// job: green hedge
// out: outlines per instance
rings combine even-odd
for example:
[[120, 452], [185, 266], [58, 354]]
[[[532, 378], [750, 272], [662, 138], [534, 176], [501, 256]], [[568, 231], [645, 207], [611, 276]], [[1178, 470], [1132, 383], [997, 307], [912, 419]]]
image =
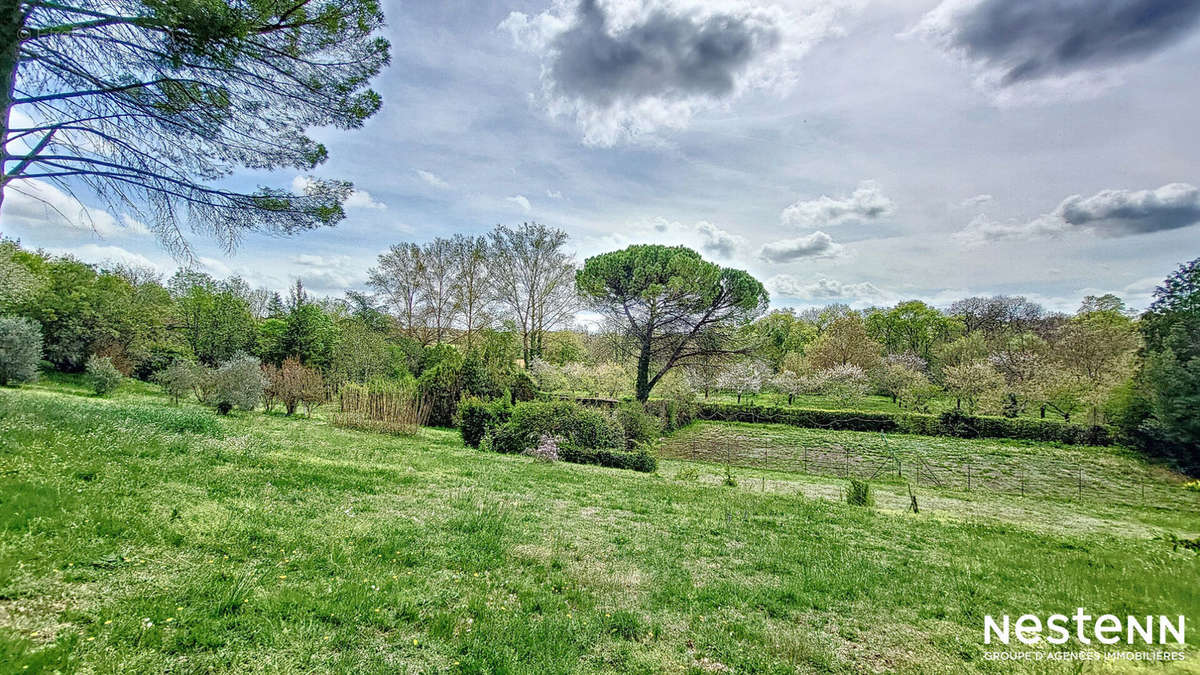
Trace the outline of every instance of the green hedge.
[[758, 423], [774, 423], [809, 428], [870, 432], [886, 432], [970, 438], [1005, 438], [1082, 445], [1108, 445], [1113, 442], [1111, 434], [1107, 428], [1068, 424], [1049, 420], [975, 416], [969, 416], [953, 411], [941, 415], [910, 413], [892, 413], [849, 411], [836, 411], [724, 403], [702, 403], [697, 406], [696, 419]]
[[604, 448], [587, 449], [564, 445], [559, 448], [559, 456], [561, 460], [574, 463], [585, 464], [591, 464], [614, 468], [618, 468], [651, 473], [657, 469], [657, 460], [654, 454], [645, 449], [639, 449], [627, 451]]

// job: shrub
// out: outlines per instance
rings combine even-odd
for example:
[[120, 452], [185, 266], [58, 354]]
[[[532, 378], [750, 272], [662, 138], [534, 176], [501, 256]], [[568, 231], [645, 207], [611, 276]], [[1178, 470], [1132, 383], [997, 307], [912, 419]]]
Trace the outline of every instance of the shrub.
[[639, 403], [634, 402], [620, 406], [615, 412], [616, 420], [622, 427], [626, 448], [632, 448], [637, 445], [654, 441], [662, 434], [663, 425], [659, 419], [648, 414]]
[[0, 386], [30, 382], [37, 378], [39, 364], [42, 358], [43, 338], [41, 325], [35, 321], [24, 317], [6, 316], [0, 318]]
[[349, 383], [342, 386], [339, 396], [339, 412], [334, 414], [332, 422], [336, 426], [376, 432], [403, 435], [417, 435], [428, 417], [429, 409], [413, 386], [409, 384], [376, 382], [369, 385]]
[[264, 390], [267, 384], [258, 359], [249, 355], [241, 354], [231, 358], [209, 373], [202, 386], [204, 391], [204, 402], [215, 407], [222, 414], [226, 414], [235, 407], [245, 410], [253, 410], [262, 402]]
[[869, 507], [874, 505], [874, 498], [871, 492], [869, 483], [852, 478], [845, 494], [847, 504], [858, 506]]
[[267, 384], [264, 390], [264, 396], [268, 411], [275, 400], [282, 403], [288, 416], [292, 415], [300, 404], [304, 403], [307, 411], [310, 415], [312, 408], [324, 401], [325, 396], [323, 379], [320, 372], [302, 365], [297, 358], [287, 358], [279, 368], [269, 365], [263, 366], [263, 374]]
[[91, 379], [94, 391], [99, 396], [106, 396], [118, 387], [124, 379], [124, 375], [116, 368], [110, 357], [92, 354], [86, 363], [86, 372]]
[[465, 444], [474, 448], [479, 448], [484, 438], [498, 427], [508, 421], [513, 407], [504, 399], [490, 402], [474, 397], [464, 399], [459, 405], [458, 412], [460, 422], [459, 427]]
[[644, 403], [643, 407], [646, 412], [656, 417], [660, 422], [664, 433], [670, 433], [687, 426], [696, 420], [698, 411], [698, 404], [693, 401], [680, 398], [668, 398], [666, 399], [652, 399]]
[[621, 427], [613, 418], [601, 411], [583, 407], [571, 401], [556, 401], [552, 402], [527, 402], [515, 407], [508, 422], [498, 429], [494, 441], [496, 451], [508, 453], [521, 453], [544, 435], [549, 434], [562, 438], [563, 442], [579, 448], [624, 448], [624, 436]]
[[524, 369], [516, 371], [513, 376], [510, 388], [512, 398], [514, 402], [522, 402], [534, 400], [537, 396], [537, 387], [530, 375]]
[[429, 408], [427, 423], [434, 426], [452, 426], [462, 392], [462, 373], [465, 359], [456, 349], [449, 345], [436, 345], [426, 349], [423, 361], [428, 364], [422, 372], [417, 381], [418, 392]]
[[176, 405], [185, 397], [196, 389], [197, 379], [204, 376], [203, 367], [178, 358], [166, 367], [154, 374], [153, 378], [173, 400]]
[[572, 401], [523, 402], [513, 408], [508, 421], [501, 424], [492, 432], [484, 432], [480, 445], [504, 453], [524, 453], [548, 436], [556, 439], [558, 457], [564, 461], [651, 472], [657, 469], [657, 461], [651, 445], [644, 442], [627, 451], [624, 430], [615, 415], [605, 411], [584, 407]]

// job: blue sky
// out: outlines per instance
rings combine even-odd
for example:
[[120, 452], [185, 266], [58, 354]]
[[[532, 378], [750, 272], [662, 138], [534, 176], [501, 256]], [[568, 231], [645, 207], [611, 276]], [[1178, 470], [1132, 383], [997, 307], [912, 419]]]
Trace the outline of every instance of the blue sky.
[[[316, 175], [353, 180], [357, 188], [341, 225], [285, 239], [248, 235], [231, 256], [201, 237], [193, 237], [199, 267], [217, 275], [240, 274], [253, 284], [282, 289], [297, 277], [321, 295], [361, 286], [376, 256], [391, 244], [533, 220], [566, 229], [579, 259], [631, 243], [687, 244], [720, 263], [748, 269], [768, 285], [774, 306], [804, 306], [839, 301], [861, 306], [918, 298], [942, 305], [969, 294], [1024, 294], [1055, 309], [1073, 310], [1084, 293], [1114, 292], [1142, 307], [1157, 282], [1200, 249], [1200, 136], [1196, 123], [1200, 3], [1135, 0], [988, 0], [824, 2], [711, 0], [484, 2], [386, 2], [392, 64], [374, 83], [385, 107], [359, 131], [314, 131], [331, 153]], [[27, 244], [97, 262], [116, 260], [151, 265], [168, 274], [179, 264], [125, 214], [83, 195], [90, 218], [60, 195], [45, 194], [63, 214], [18, 197], [6, 196], [0, 229]], [[295, 174], [239, 175], [246, 183], [301, 185]]]

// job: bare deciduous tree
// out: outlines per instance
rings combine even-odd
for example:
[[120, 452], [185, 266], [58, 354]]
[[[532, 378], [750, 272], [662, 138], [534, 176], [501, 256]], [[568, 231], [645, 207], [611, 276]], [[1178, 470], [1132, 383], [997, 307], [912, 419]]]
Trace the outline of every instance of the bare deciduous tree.
[[469, 349], [473, 346], [477, 332], [492, 325], [492, 312], [495, 302], [491, 286], [492, 278], [491, 273], [492, 267], [488, 259], [488, 244], [486, 238], [458, 234], [451, 239], [451, 253], [457, 273], [451, 290], [461, 323], [465, 346]]
[[575, 266], [573, 257], [563, 250], [567, 237], [566, 232], [535, 223], [527, 223], [515, 228], [500, 225], [490, 235], [490, 252], [493, 284], [497, 301], [522, 335], [522, 355], [526, 364], [541, 353], [544, 333], [569, 322], [580, 305], [574, 289]]
[[423, 264], [420, 246], [413, 243], [401, 243], [392, 246], [387, 252], [379, 256], [378, 265], [369, 272], [368, 285], [378, 293], [399, 318], [401, 331], [412, 338], [425, 343], [423, 308], [422, 304], [424, 280]]

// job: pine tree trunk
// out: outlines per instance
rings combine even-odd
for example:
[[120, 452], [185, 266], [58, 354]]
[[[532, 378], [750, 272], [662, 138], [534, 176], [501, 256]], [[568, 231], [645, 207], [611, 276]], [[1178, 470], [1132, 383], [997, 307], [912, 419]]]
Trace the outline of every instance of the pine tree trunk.
[[649, 377], [650, 357], [650, 344], [646, 341], [642, 346], [639, 355], [637, 367], [636, 392], [636, 397], [639, 402], [645, 403], [648, 399], [650, 391]]

